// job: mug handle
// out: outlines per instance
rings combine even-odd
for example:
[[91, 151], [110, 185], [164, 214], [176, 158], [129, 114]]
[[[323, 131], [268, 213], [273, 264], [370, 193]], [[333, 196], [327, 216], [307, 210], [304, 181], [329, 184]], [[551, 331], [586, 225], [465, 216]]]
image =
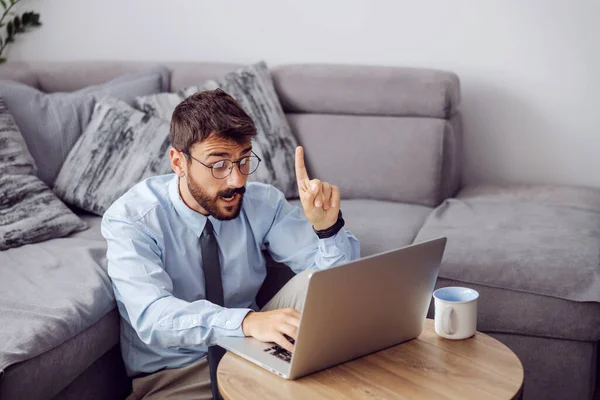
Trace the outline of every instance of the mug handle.
[[454, 334], [454, 328], [451, 323], [451, 315], [454, 309], [450, 306], [446, 306], [443, 310], [442, 317], [442, 329], [445, 334], [450, 335]]

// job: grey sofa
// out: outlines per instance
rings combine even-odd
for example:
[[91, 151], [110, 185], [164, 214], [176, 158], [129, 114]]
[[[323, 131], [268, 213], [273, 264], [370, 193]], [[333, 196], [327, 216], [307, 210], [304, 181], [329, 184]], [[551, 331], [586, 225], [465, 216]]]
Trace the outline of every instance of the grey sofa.
[[[581, 188], [490, 184], [468, 187], [461, 186], [462, 140], [459, 78], [450, 72], [417, 69], [327, 65], [285, 65], [271, 69], [276, 88], [296, 137], [306, 149], [306, 161], [310, 173], [340, 186], [343, 198], [342, 207], [347, 225], [360, 239], [363, 256], [441, 235], [448, 236], [448, 244], [437, 286], [466, 285], [480, 291], [478, 329], [499, 339], [517, 354], [525, 367], [524, 399], [591, 399], [596, 381], [600, 324], [600, 191]], [[16, 349], [2, 348], [2, 324], [10, 323], [10, 313], [19, 312], [20, 304], [12, 304], [13, 309], [0, 309], [0, 354], [13, 351], [24, 355], [22, 362], [0, 367], [0, 399], [116, 399], [125, 397], [130, 387], [120, 358], [118, 313], [114, 307], [95, 318], [97, 323], [80, 327], [41, 354], [27, 354], [27, 346]], [[92, 292], [103, 301], [112, 302], [104, 257], [105, 245], [99, 230], [100, 217], [81, 213], [91, 228], [64, 238], [0, 252], [0, 279], [13, 279], [16, 287], [26, 281], [47, 289], [33, 300], [24, 295], [22, 302], [43, 301], [44, 295], [62, 297], [61, 306], [76, 309], [78, 298]], [[17, 80], [49, 92], [74, 90], [150, 66], [146, 63], [79, 62], [75, 63], [9, 63], [0, 67], [0, 79]], [[172, 69], [171, 90], [222, 76], [238, 66], [229, 64], [189, 63], [166, 63]], [[29, 256], [40, 250], [64, 262], [77, 263], [94, 278], [68, 281], [55, 291], [44, 286], [46, 273], [61, 274], [61, 270], [44, 270], [45, 258]], [[258, 300], [261, 304], [291, 276], [288, 268], [269, 261], [269, 274]], [[43, 341], [53, 334], [36, 325], [35, 331], [23, 332], [23, 344], [32, 339]]]

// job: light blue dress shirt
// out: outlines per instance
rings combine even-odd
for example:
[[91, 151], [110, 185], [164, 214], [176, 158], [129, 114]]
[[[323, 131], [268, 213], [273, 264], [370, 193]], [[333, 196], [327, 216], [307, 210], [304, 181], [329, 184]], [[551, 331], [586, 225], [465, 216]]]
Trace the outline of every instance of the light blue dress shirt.
[[179, 194], [177, 175], [172, 174], [150, 178], [136, 185], [114, 203], [105, 213], [102, 222], [102, 233], [108, 244], [108, 268], [121, 318], [121, 349], [129, 376], [185, 366], [206, 356], [208, 346], [213, 345], [221, 336], [244, 336], [240, 324], [250, 310], [258, 311], [255, 298], [266, 276], [266, 267], [261, 249], [267, 249], [276, 261], [287, 264], [297, 273], [310, 268], [323, 269], [361, 257], [359, 241], [345, 228], [329, 239], [318, 239], [302, 210], [289, 204], [282, 193], [272, 186], [248, 181], [239, 217], [232, 220], [220, 221], [210, 217], [218, 243], [225, 305], [221, 307], [206, 300], [200, 245], [199, 240], [207, 218], [186, 206]]

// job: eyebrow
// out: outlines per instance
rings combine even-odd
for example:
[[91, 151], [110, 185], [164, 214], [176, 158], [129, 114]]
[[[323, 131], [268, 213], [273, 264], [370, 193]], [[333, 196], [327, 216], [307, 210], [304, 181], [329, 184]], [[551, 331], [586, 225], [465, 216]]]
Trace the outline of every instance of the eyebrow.
[[[231, 156], [230, 153], [226, 152], [211, 152], [206, 156], [207, 158], [214, 157], [229, 157]], [[244, 154], [249, 152], [252, 150], [252, 146], [250, 146], [243, 150], [241, 154]]]

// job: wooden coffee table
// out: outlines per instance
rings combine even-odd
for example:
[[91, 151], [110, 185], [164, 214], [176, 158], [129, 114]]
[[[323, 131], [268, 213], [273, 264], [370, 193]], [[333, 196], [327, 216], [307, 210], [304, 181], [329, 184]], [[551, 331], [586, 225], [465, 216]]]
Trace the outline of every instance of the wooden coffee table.
[[515, 354], [503, 344], [489, 336], [478, 331], [474, 337], [459, 341], [446, 340], [435, 334], [433, 320], [427, 318], [423, 333], [416, 339], [293, 381], [283, 379], [268, 371], [229, 352], [222, 359], [218, 368], [219, 389], [225, 400], [314, 399], [478, 399], [515, 399], [521, 396], [524, 374], [522, 364]]

